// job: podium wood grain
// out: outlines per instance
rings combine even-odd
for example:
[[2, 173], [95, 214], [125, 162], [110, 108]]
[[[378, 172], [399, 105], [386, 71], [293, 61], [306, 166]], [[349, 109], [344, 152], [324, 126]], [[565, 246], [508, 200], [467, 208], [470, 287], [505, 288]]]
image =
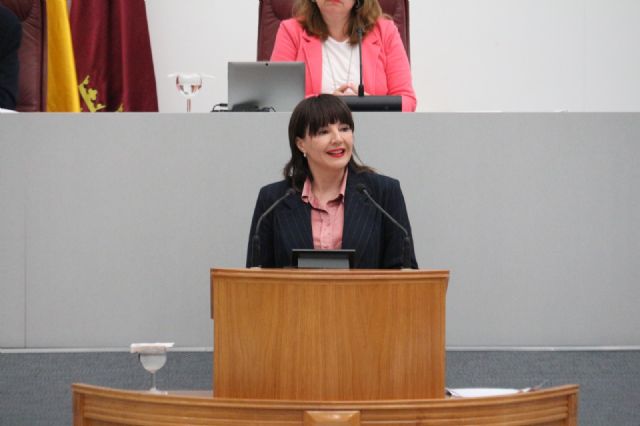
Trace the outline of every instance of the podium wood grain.
[[214, 320], [214, 373], [213, 384], [216, 397], [332, 401], [443, 398], [445, 385], [445, 298], [448, 280], [448, 271], [398, 270], [394, 271], [364, 270], [215, 270], [211, 272], [212, 298], [212, 316]]
[[164, 396], [142, 391], [129, 391], [74, 384], [73, 390], [74, 426], [134, 426], [181, 425], [220, 426], [224, 425], [245, 426], [255, 425], [290, 426], [329, 424], [339, 425], [404, 426], [408, 424], [426, 426], [480, 425], [543, 426], [577, 425], [578, 385], [569, 385], [500, 397], [465, 398], [398, 401], [324, 402], [220, 399], [211, 397], [211, 392], [198, 397], [193, 394], [170, 393]]

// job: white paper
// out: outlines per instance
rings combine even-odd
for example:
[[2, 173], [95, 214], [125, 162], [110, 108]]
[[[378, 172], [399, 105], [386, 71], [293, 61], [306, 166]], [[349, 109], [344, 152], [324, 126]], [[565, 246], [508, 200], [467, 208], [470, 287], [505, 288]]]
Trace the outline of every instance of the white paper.
[[174, 346], [174, 342], [169, 342], [167, 343], [132, 343], [130, 347], [130, 353], [164, 353], [170, 348]]
[[523, 391], [518, 389], [502, 388], [447, 388], [450, 394], [455, 397], [462, 397], [466, 398], [473, 397], [478, 397], [501, 396], [515, 394], [522, 392]]

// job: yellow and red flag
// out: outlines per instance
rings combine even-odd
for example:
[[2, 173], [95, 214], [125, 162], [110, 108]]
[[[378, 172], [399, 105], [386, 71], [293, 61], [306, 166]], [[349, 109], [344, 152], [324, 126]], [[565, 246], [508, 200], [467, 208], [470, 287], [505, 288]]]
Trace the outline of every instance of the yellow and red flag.
[[72, 0], [70, 17], [78, 81], [82, 110], [91, 112], [106, 111], [158, 111], [156, 85], [146, 13], [145, 0]]
[[74, 57], [67, 6], [67, 0], [46, 0], [47, 22], [47, 112], [80, 112], [80, 106]]

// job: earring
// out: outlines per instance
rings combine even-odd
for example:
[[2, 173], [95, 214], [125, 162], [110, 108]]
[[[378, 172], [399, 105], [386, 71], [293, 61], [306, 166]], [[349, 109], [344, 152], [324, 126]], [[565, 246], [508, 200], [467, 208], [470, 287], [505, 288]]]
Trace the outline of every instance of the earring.
[[306, 158], [307, 158], [307, 153], [303, 151], [302, 154], [303, 152], [303, 157]]

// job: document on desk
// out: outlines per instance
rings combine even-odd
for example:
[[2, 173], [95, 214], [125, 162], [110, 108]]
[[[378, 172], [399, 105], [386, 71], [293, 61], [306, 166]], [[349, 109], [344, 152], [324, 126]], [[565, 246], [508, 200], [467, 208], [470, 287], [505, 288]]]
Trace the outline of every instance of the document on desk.
[[534, 386], [519, 389], [505, 388], [445, 388], [447, 394], [453, 397], [461, 397], [465, 398], [472, 397], [479, 397], [502, 396], [520, 393], [532, 392], [540, 389], [549, 383], [549, 379], [546, 379]]
[[502, 396], [520, 393], [527, 390], [514, 389], [508, 388], [447, 388], [448, 393], [453, 397], [463, 397], [461, 398], [479, 397]]

